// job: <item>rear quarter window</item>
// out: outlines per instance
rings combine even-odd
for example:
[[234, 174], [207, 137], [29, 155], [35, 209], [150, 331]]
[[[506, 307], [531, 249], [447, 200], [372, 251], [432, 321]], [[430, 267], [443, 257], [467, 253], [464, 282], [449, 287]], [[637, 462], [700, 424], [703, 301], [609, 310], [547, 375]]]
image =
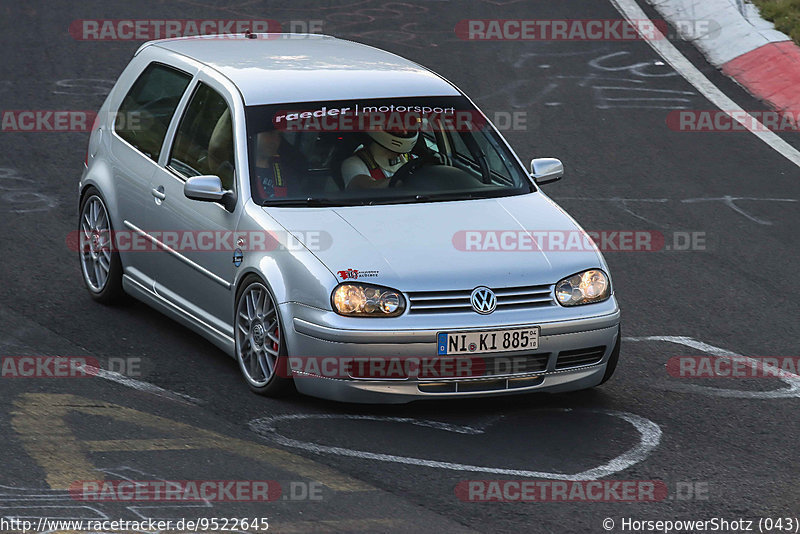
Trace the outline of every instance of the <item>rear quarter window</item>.
[[168, 126], [180, 100], [191, 80], [190, 75], [162, 64], [154, 63], [146, 68], [134, 83], [122, 102], [116, 114], [114, 130], [120, 137], [153, 160], [157, 162]]

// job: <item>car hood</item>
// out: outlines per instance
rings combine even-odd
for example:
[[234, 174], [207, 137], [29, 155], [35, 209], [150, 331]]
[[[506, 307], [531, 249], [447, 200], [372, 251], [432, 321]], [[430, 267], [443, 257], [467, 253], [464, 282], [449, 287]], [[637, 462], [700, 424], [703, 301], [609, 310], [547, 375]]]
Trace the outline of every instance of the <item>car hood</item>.
[[[588, 268], [604, 267], [603, 259], [593, 247], [580, 246], [568, 251], [555, 251], [550, 247], [507, 247], [495, 246], [491, 236], [500, 237], [500, 232], [512, 232], [512, 243], [518, 241], [518, 237], [532, 232], [573, 233], [582, 231], [576, 222], [541, 192], [504, 198], [449, 202], [326, 208], [264, 208], [277, 222], [301, 241], [339, 280], [352, 279], [396, 288], [403, 291], [456, 290], [485, 285], [493, 288], [553, 284], [562, 278]], [[467, 245], [467, 231], [473, 238]]]

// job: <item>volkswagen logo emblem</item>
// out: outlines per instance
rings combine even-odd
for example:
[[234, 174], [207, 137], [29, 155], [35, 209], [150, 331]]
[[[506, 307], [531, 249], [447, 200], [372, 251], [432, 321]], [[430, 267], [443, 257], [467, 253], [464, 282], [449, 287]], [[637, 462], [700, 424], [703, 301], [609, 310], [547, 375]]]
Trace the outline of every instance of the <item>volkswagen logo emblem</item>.
[[263, 345], [266, 337], [266, 332], [263, 325], [260, 323], [256, 323], [252, 330], [253, 337], [253, 341], [257, 346]]
[[481, 286], [474, 289], [471, 294], [471, 303], [472, 307], [477, 313], [486, 315], [487, 314], [491, 314], [496, 308], [497, 304], [497, 300], [496, 296], [492, 290], [486, 287]]

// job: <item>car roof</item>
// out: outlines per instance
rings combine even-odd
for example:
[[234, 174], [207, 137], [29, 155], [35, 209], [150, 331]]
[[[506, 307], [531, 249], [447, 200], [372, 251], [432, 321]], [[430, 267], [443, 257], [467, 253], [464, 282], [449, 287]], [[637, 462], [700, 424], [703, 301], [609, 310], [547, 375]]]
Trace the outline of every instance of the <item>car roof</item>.
[[246, 105], [253, 105], [373, 98], [424, 96], [455, 96], [461, 94], [452, 84], [426, 68], [399, 56], [367, 45], [319, 34], [262, 34], [247, 39], [244, 34], [200, 36], [153, 41], [141, 47], [156, 46], [191, 58], [218, 71], [232, 81], [240, 90]]

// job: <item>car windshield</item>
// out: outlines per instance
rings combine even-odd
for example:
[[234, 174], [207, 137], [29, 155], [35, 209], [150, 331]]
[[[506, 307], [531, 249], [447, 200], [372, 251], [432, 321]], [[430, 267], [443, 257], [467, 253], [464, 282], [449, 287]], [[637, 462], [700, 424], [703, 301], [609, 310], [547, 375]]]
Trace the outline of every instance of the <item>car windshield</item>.
[[535, 187], [525, 171], [483, 116], [463, 97], [420, 97], [410, 98], [299, 103], [247, 107], [246, 113], [252, 197], [258, 204], [280, 206], [327, 206], [429, 202], [519, 195], [535, 191]]

